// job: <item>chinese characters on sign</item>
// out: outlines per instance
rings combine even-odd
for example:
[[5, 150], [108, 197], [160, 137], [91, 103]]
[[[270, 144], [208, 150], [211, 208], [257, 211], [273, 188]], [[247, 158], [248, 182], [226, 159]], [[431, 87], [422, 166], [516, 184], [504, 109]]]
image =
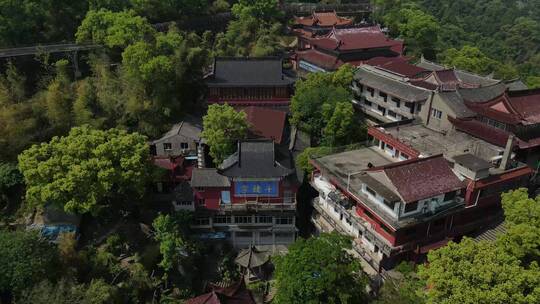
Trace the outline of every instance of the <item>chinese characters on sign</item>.
[[276, 197], [279, 195], [278, 190], [278, 181], [240, 181], [235, 183], [235, 196], [255, 196]]

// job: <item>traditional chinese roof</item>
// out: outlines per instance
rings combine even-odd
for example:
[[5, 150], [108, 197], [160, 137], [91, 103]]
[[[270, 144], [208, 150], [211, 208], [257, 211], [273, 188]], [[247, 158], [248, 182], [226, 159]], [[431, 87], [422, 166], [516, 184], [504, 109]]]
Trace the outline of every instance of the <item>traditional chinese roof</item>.
[[489, 100], [483, 101], [477, 100], [474, 102], [465, 99], [465, 103], [469, 109], [483, 116], [491, 118], [498, 121], [513, 125], [518, 124], [528, 125], [539, 124], [540, 122], [540, 90], [525, 90], [523, 91], [506, 91], [501, 95]]
[[156, 156], [152, 158], [152, 160], [153, 164], [163, 169], [169, 170], [173, 170], [177, 168], [182, 166], [184, 161], [184, 157], [179, 156], [179, 157], [158, 156]]
[[220, 167], [220, 173], [225, 176], [232, 177], [257, 178], [270, 178], [285, 177], [294, 173], [293, 169], [288, 168], [277, 160], [277, 153], [274, 142], [270, 140], [247, 140], [243, 141], [239, 141], [237, 151], [225, 160]]
[[313, 12], [311, 16], [303, 17], [295, 17], [295, 24], [306, 26], [313, 26], [326, 27], [339, 26], [352, 25], [354, 20], [347, 18], [338, 16], [335, 11], [330, 11], [328, 12]]
[[282, 59], [277, 57], [217, 57], [214, 61], [213, 72], [206, 80], [208, 87], [249, 87], [272, 86], [287, 86], [293, 84], [294, 80], [288, 77], [283, 73], [282, 66]]
[[407, 77], [412, 78], [418, 75], [427, 71], [427, 70], [410, 63], [408, 58], [401, 56], [395, 57], [376, 57], [365, 61], [365, 64], [376, 66], [382, 69]]
[[354, 78], [364, 85], [378, 89], [381, 91], [409, 102], [417, 102], [427, 100], [431, 92], [428, 90], [414, 86], [396, 77], [379, 72], [376, 68], [363, 66], [356, 71]]
[[[452, 69], [458, 78], [464, 83], [481, 86], [489, 86], [500, 82], [499, 80], [493, 79], [489, 77], [479, 75], [469, 72], [457, 69]], [[434, 71], [439, 71], [448, 70], [448, 68], [444, 66], [427, 60], [422, 57], [420, 61], [416, 65], [427, 70]]]
[[270, 255], [268, 251], [259, 250], [254, 246], [250, 246], [249, 248], [241, 251], [235, 259], [235, 263], [245, 268], [253, 268], [261, 266], [267, 263], [270, 259]]
[[207, 293], [191, 299], [186, 300], [184, 304], [254, 304], [256, 303], [250, 291], [246, 287], [243, 279], [228, 287], [219, 287], [215, 285], [210, 285], [211, 292]]
[[192, 177], [190, 183], [192, 188], [203, 187], [215, 187], [219, 188], [224, 187], [230, 187], [230, 182], [228, 178], [218, 173], [216, 168], [195, 168], [192, 173]]
[[298, 61], [303, 60], [307, 62], [311, 63], [327, 71], [334, 71], [344, 64], [348, 63], [354, 66], [357, 66], [363, 63], [363, 61], [357, 60], [349, 61], [345, 62], [337, 57], [326, 53], [324, 53], [314, 49], [310, 49], [302, 51], [297, 51], [296, 53]]
[[476, 114], [468, 108], [464, 103], [461, 97], [458, 92], [454, 91], [449, 92], [439, 92], [435, 94], [440, 97], [441, 101], [449, 107], [455, 114], [456, 118], [468, 117], [472, 117]]
[[333, 28], [331, 32], [324, 36], [309, 39], [310, 43], [324, 49], [342, 51], [348, 51], [383, 48], [389, 48], [397, 54], [402, 54], [404, 45], [403, 41], [394, 40], [387, 37], [381, 30], [379, 26], [372, 26], [368, 27], [346, 28]]
[[[449, 117], [450, 122], [459, 130], [478, 138], [480, 138], [490, 143], [501, 147], [505, 147], [509, 136], [511, 135], [511, 133], [501, 129], [490, 126], [472, 118], [459, 118], [455, 119], [451, 117]], [[525, 143], [518, 138], [515, 143], [523, 146]]]
[[456, 163], [473, 171], [476, 172], [488, 169], [492, 167], [492, 164], [481, 158], [469, 153], [465, 153], [467, 154], [456, 155], [458, 156], [453, 157], [453, 159]]
[[287, 112], [260, 107], [251, 106], [242, 110], [246, 113], [251, 132], [255, 135], [267, 139], [273, 139], [277, 144], [281, 144], [284, 139], [284, 131], [285, 131]]
[[450, 167], [446, 159], [441, 155], [437, 155], [431, 157], [414, 159], [387, 165], [369, 170], [368, 173], [377, 172], [383, 172], [391, 185], [386, 185], [394, 188], [405, 203], [409, 203], [465, 188], [463, 182], [459, 180]]

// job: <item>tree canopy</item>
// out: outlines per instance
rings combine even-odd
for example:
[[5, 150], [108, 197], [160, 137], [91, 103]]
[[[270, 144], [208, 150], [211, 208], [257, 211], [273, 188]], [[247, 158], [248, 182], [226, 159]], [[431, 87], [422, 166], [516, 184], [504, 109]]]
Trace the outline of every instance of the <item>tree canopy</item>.
[[246, 117], [246, 113], [243, 111], [237, 111], [232, 107], [226, 104], [224, 105], [219, 105], [215, 104], [208, 107], [207, 113], [203, 118], [203, 131], [201, 135], [206, 141], [210, 148], [209, 154], [213, 159], [215, 165], [219, 167], [225, 158], [234, 153], [237, 141], [246, 138], [248, 131], [248, 123]]
[[290, 246], [288, 255], [275, 257], [275, 275], [277, 286], [277, 293], [274, 299], [275, 303], [333, 303], [337, 304], [354, 303], [366, 303], [364, 289], [367, 283], [367, 278], [361, 269], [360, 262], [346, 251], [352, 248], [351, 238], [335, 233], [331, 233], [307, 239], [300, 239]]
[[0, 266], [2, 270], [0, 273], [0, 295], [7, 293], [18, 294], [24, 289], [30, 287], [39, 282], [47, 278], [54, 279], [59, 273], [59, 263], [57, 250], [54, 245], [39, 236], [38, 232], [28, 231], [19, 231], [11, 232], [0, 230]]
[[91, 129], [87, 126], [73, 128], [66, 137], [55, 137], [48, 143], [33, 146], [19, 155], [19, 166], [27, 185], [26, 198], [28, 202], [35, 206], [42, 206], [49, 203], [57, 205], [68, 212], [75, 213], [97, 212], [102, 208], [112, 204], [120, 204], [118, 200], [123, 196], [135, 198], [143, 194], [150, 168], [149, 161], [149, 150], [145, 137], [135, 133], [131, 134], [119, 129], [112, 129], [105, 131]]

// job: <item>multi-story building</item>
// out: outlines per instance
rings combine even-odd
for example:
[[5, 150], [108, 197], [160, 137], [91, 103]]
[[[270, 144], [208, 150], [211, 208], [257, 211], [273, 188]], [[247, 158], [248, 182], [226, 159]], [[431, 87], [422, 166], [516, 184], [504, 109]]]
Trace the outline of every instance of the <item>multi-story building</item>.
[[380, 26], [369, 26], [369, 27], [333, 28], [328, 34], [312, 37], [299, 35], [298, 51], [297, 49], [294, 62], [298, 71], [309, 72], [328, 72], [337, 70], [340, 66], [346, 63], [356, 66], [358, 66], [373, 58], [382, 57], [390, 59], [402, 56], [404, 45], [403, 41], [395, 40], [388, 38], [381, 30]]
[[528, 181], [532, 171], [529, 167], [512, 159], [512, 137], [505, 149], [485, 143], [464, 133], [456, 132], [457, 138], [453, 141], [441, 134], [420, 125], [400, 125], [396, 123], [388, 127], [369, 128], [369, 133], [373, 138], [374, 145], [368, 148], [313, 159], [312, 163], [316, 169], [312, 177], [312, 186], [320, 192], [313, 202], [315, 211], [312, 219], [318, 231], [336, 230], [354, 237], [354, 248], [376, 271], [391, 268], [401, 260], [421, 260], [428, 251], [442, 246], [450, 240], [457, 240], [461, 237], [479, 231], [500, 219], [502, 212], [499, 195], [505, 191], [528, 185]]
[[[292, 27], [292, 33], [300, 37], [313, 37], [327, 34], [330, 31], [335, 27], [340, 28], [349, 27], [353, 25], [353, 19], [338, 16], [335, 11], [327, 11], [325, 12], [313, 12], [312, 15], [304, 17], [295, 17]], [[302, 39], [298, 43], [303, 44]], [[300, 47], [304, 47], [301, 44]]]
[[209, 88], [207, 99], [207, 104], [222, 104], [226, 103], [236, 107], [259, 106], [274, 107], [288, 107], [293, 90], [295, 80], [284, 73], [282, 59], [277, 57], [217, 57], [214, 61], [212, 73], [206, 77], [206, 84]]
[[268, 140], [248, 140], [238, 142], [238, 150], [221, 164], [219, 168], [213, 168], [193, 169], [191, 184], [194, 194], [195, 214], [196, 218], [194, 228], [205, 236], [224, 238], [228, 240], [236, 247], [246, 247], [252, 245], [286, 245], [294, 242], [296, 235], [295, 220], [297, 183], [290, 156], [277, 154], [274, 141]]

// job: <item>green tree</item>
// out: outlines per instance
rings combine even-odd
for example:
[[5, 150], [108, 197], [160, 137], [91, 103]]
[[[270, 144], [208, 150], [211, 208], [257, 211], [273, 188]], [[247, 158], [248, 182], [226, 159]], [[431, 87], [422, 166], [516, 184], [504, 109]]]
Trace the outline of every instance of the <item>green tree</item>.
[[0, 218], [6, 213], [13, 211], [12, 209], [21, 201], [19, 196], [24, 184], [23, 178], [16, 165], [12, 163], [4, 163], [0, 162]]
[[62, 278], [58, 283], [54, 284], [49, 281], [43, 281], [32, 288], [25, 291], [17, 302], [31, 304], [48, 304], [52, 303], [59, 304], [71, 304], [75, 303], [86, 304], [96, 304], [119, 303], [118, 301], [114, 301], [115, 298], [116, 288], [99, 279], [93, 280], [88, 284], [75, 284]]
[[154, 237], [159, 244], [160, 252], [162, 256], [162, 259], [159, 265], [161, 267], [168, 272], [177, 268], [181, 264], [181, 260], [189, 255], [188, 244], [186, 241], [186, 237], [191, 219], [191, 214], [182, 212], [174, 215], [166, 215], [160, 214], [154, 221], [152, 225], [155, 231], [154, 233]]
[[213, 159], [216, 166], [220, 166], [224, 159], [230, 155], [235, 151], [237, 141], [246, 138], [248, 130], [248, 125], [245, 112], [241, 111], [237, 111], [232, 107], [226, 104], [224, 105], [219, 105], [210, 105], [207, 113], [203, 118], [203, 131], [201, 135], [206, 141], [210, 148], [210, 155]]
[[46, 111], [47, 109], [46, 115], [49, 122], [54, 131], [55, 134], [65, 134], [73, 124], [72, 114], [74, 94], [72, 84], [69, 78], [67, 68], [68, 64], [69, 64], [67, 60], [61, 60], [55, 63], [56, 72], [56, 76], [54, 79], [49, 85], [45, 93]]
[[409, 45], [413, 46], [415, 52], [418, 56], [418, 53], [425, 54], [429, 58], [433, 58], [435, 54], [435, 49], [438, 39], [438, 35], [440, 28], [436, 19], [432, 16], [419, 9], [409, 8], [405, 8], [399, 11], [399, 20], [402, 20], [397, 26], [400, 35], [406, 40]]
[[439, 303], [443, 304], [466, 303], [484, 304], [493, 303], [537, 303], [540, 298], [540, 270], [535, 262], [527, 269], [521, 266], [519, 260], [491, 242], [476, 242], [466, 237], [458, 244], [451, 242], [443, 248], [429, 252], [428, 257], [428, 264], [419, 268], [419, 276], [426, 281], [428, 288], [425, 294], [428, 303]]
[[[353, 142], [362, 137], [362, 133], [363, 133], [359, 127], [362, 124], [356, 120], [353, 105], [349, 102], [338, 102], [331, 111], [325, 111], [323, 108], [323, 112], [331, 112], [331, 116], [325, 119], [327, 123], [323, 131], [322, 142], [324, 145], [331, 146], [338, 146], [347, 144]], [[329, 104], [325, 104], [326, 107]]]
[[105, 9], [101, 9], [97, 11], [93, 10], [89, 11], [79, 27], [75, 35], [77, 43], [90, 43], [103, 44], [110, 48], [124, 48], [131, 44], [153, 36], [155, 32], [150, 23], [144, 18], [139, 16], [133, 11], [112, 12]]
[[31, 287], [35, 284], [46, 278], [53, 279], [57, 277], [58, 271], [58, 254], [56, 248], [46, 240], [40, 237], [37, 232], [25, 231], [18, 231], [10, 232], [0, 230], [0, 266], [2, 270], [0, 273], [0, 295], [13, 294], [17, 295], [25, 289]]
[[496, 66], [496, 62], [481, 52], [479, 48], [470, 46], [465, 46], [459, 50], [455, 49], [450, 49], [444, 52], [442, 56], [444, 57], [443, 63], [448, 66], [454, 67], [475, 73], [484, 75], [493, 72]]
[[394, 270], [398, 275], [387, 278], [380, 290], [377, 298], [374, 302], [374, 304], [420, 304], [424, 303], [424, 299], [419, 295], [418, 291], [423, 290], [426, 283], [419, 279], [412, 264], [413, 263], [401, 262]]
[[143, 194], [145, 185], [150, 171], [149, 150], [145, 137], [135, 133], [130, 134], [123, 130], [113, 129], [105, 131], [93, 130], [86, 126], [73, 128], [66, 137], [55, 137], [48, 143], [33, 146], [19, 155], [19, 167], [25, 179], [27, 185], [26, 198], [29, 203], [35, 206], [42, 206], [50, 202], [69, 212], [82, 214], [88, 212], [97, 213], [100, 209], [114, 204], [118, 206], [127, 207], [121, 205], [128, 197], [135, 198]]
[[277, 304], [286, 303], [366, 303], [365, 287], [368, 282], [366, 275], [362, 271], [359, 261], [346, 251], [352, 248], [351, 238], [335, 233], [331, 233], [308, 239], [300, 239], [290, 246], [288, 254], [284, 256], [279, 256], [275, 258], [276, 269], [275, 274], [277, 290], [274, 300]]
[[26, 95], [26, 91], [25, 87], [26, 83], [26, 77], [19, 72], [12, 62], [8, 62], [5, 73], [5, 75], [0, 76], [0, 105], [6, 105], [10, 104], [19, 103], [25, 99]]
[[260, 20], [271, 20], [280, 17], [282, 13], [279, 7], [279, 0], [240, 0], [232, 6], [232, 13], [237, 19], [241, 19], [250, 16], [254, 17]]

